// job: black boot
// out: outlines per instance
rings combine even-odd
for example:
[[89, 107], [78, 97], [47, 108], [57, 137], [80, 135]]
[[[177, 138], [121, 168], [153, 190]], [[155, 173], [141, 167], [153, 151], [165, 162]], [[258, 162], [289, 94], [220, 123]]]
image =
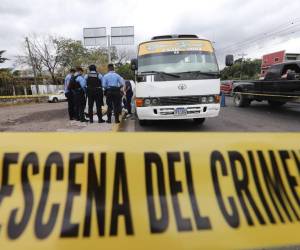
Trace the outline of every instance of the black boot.
[[108, 117], [107, 121], [105, 122], [107, 123], [111, 123], [111, 117]]
[[101, 118], [103, 117], [101, 117], [98, 118], [98, 123], [104, 123], [106, 121]]
[[120, 118], [119, 120], [120, 115], [118, 113], [115, 117], [115, 123], [118, 123], [116, 124], [120, 123]]

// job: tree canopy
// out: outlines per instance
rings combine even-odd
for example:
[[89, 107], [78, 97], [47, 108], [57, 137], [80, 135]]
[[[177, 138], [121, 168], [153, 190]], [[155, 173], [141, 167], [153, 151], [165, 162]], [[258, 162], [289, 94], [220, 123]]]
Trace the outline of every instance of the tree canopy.
[[[33, 63], [38, 76], [42, 76], [46, 74], [50, 75], [55, 84], [57, 76], [64, 76], [69, 69], [79, 66], [85, 68], [94, 63], [102, 73], [106, 72], [108, 61], [108, 52], [106, 48], [87, 48], [83, 46], [82, 42], [67, 38], [48, 36], [44, 37], [35, 35], [28, 38], [32, 58], [30, 58], [28, 47], [26, 43], [24, 43], [24, 50], [23, 55], [16, 57], [16, 65], [26, 66], [32, 69], [32, 63]], [[123, 67], [130, 58], [130, 51], [119, 50], [115, 47], [111, 47], [111, 60], [121, 67], [120, 72], [125, 75], [125, 78], [132, 78], [131, 74], [128, 70], [128, 66]]]
[[135, 76], [134, 75], [134, 71], [131, 70], [130, 64], [123, 64], [125, 65], [120, 65], [117, 69], [117, 73], [121, 75], [125, 80], [134, 80]]
[[259, 59], [247, 59], [242, 62], [242, 61], [243, 60], [240, 59], [236, 60], [233, 66], [229, 67], [225, 67], [221, 72], [221, 79], [224, 80], [236, 80], [242, 78], [242, 80], [257, 79], [258, 79], [261, 71], [261, 64], [263, 62]]
[[0, 63], [3, 63], [9, 59], [3, 57], [3, 54], [7, 51], [3, 50], [0, 50]]

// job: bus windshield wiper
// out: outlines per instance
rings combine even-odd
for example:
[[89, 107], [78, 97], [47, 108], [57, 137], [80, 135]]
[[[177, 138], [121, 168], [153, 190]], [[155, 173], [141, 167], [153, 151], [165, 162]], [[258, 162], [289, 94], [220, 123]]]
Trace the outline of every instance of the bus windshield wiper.
[[210, 76], [220, 77], [220, 73], [216, 72], [210, 72], [194, 71], [189, 71], [185, 72], [181, 72], [178, 74], [196, 74]]
[[180, 78], [180, 76], [176, 74], [169, 73], [161, 71], [143, 71], [145, 72], [141, 72], [141, 74], [158, 74], [170, 76], [178, 78]]

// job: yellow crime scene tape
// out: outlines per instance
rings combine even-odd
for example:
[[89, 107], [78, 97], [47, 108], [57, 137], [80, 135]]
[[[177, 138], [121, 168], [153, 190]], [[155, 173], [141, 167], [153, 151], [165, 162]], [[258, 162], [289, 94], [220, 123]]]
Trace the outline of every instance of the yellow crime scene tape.
[[41, 95], [28, 95], [12, 96], [0, 96], [0, 99], [15, 99], [30, 98], [35, 98], [44, 97], [48, 97], [52, 95], [50, 94], [45, 94]]
[[0, 135], [0, 249], [27, 249], [34, 250], [61, 249], [205, 249], [257, 249], [283, 246], [300, 245], [300, 134], [237, 133], [233, 134], [219, 133], [205, 134], [195, 133], [107, 134], [19, 134], [5, 133]]

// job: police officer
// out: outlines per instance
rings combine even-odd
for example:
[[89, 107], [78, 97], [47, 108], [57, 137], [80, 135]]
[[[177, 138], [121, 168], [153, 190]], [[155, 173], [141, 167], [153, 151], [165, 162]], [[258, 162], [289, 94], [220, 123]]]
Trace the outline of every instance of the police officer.
[[75, 77], [74, 75], [74, 80], [71, 80], [70, 84], [74, 97], [74, 103], [76, 118], [76, 120], [83, 122], [88, 122], [85, 118], [84, 111], [86, 104], [86, 100], [85, 96], [86, 90], [86, 80], [83, 76], [83, 69], [79, 66], [76, 70]]
[[74, 70], [76, 69], [71, 69], [65, 79], [64, 83], [64, 87], [65, 95], [67, 99], [68, 103], [68, 111], [70, 120], [74, 120], [75, 119], [74, 104], [74, 97], [71, 90], [70, 89], [70, 82], [76, 71]]
[[94, 65], [90, 65], [89, 68], [89, 74], [86, 76], [87, 88], [88, 105], [89, 109], [89, 117], [90, 123], [93, 123], [93, 111], [94, 103], [96, 103], [98, 122], [101, 123], [105, 122], [102, 118], [103, 95], [102, 82], [101, 83], [102, 75], [98, 73], [97, 74], [96, 66]]
[[125, 107], [127, 110], [129, 115], [133, 114], [132, 113], [132, 109], [131, 105], [133, 94], [132, 86], [130, 81], [126, 80], [128, 81], [125, 81], [125, 90], [126, 100]]
[[115, 121], [116, 123], [120, 123], [119, 117], [121, 113], [121, 106], [122, 96], [121, 91], [124, 85], [124, 81], [123, 78], [114, 71], [114, 65], [109, 63], [108, 67], [108, 71], [109, 71], [103, 78], [103, 86], [105, 90], [107, 101], [108, 109], [107, 114], [108, 118], [107, 123], [111, 123], [112, 110], [114, 113], [115, 117]]

